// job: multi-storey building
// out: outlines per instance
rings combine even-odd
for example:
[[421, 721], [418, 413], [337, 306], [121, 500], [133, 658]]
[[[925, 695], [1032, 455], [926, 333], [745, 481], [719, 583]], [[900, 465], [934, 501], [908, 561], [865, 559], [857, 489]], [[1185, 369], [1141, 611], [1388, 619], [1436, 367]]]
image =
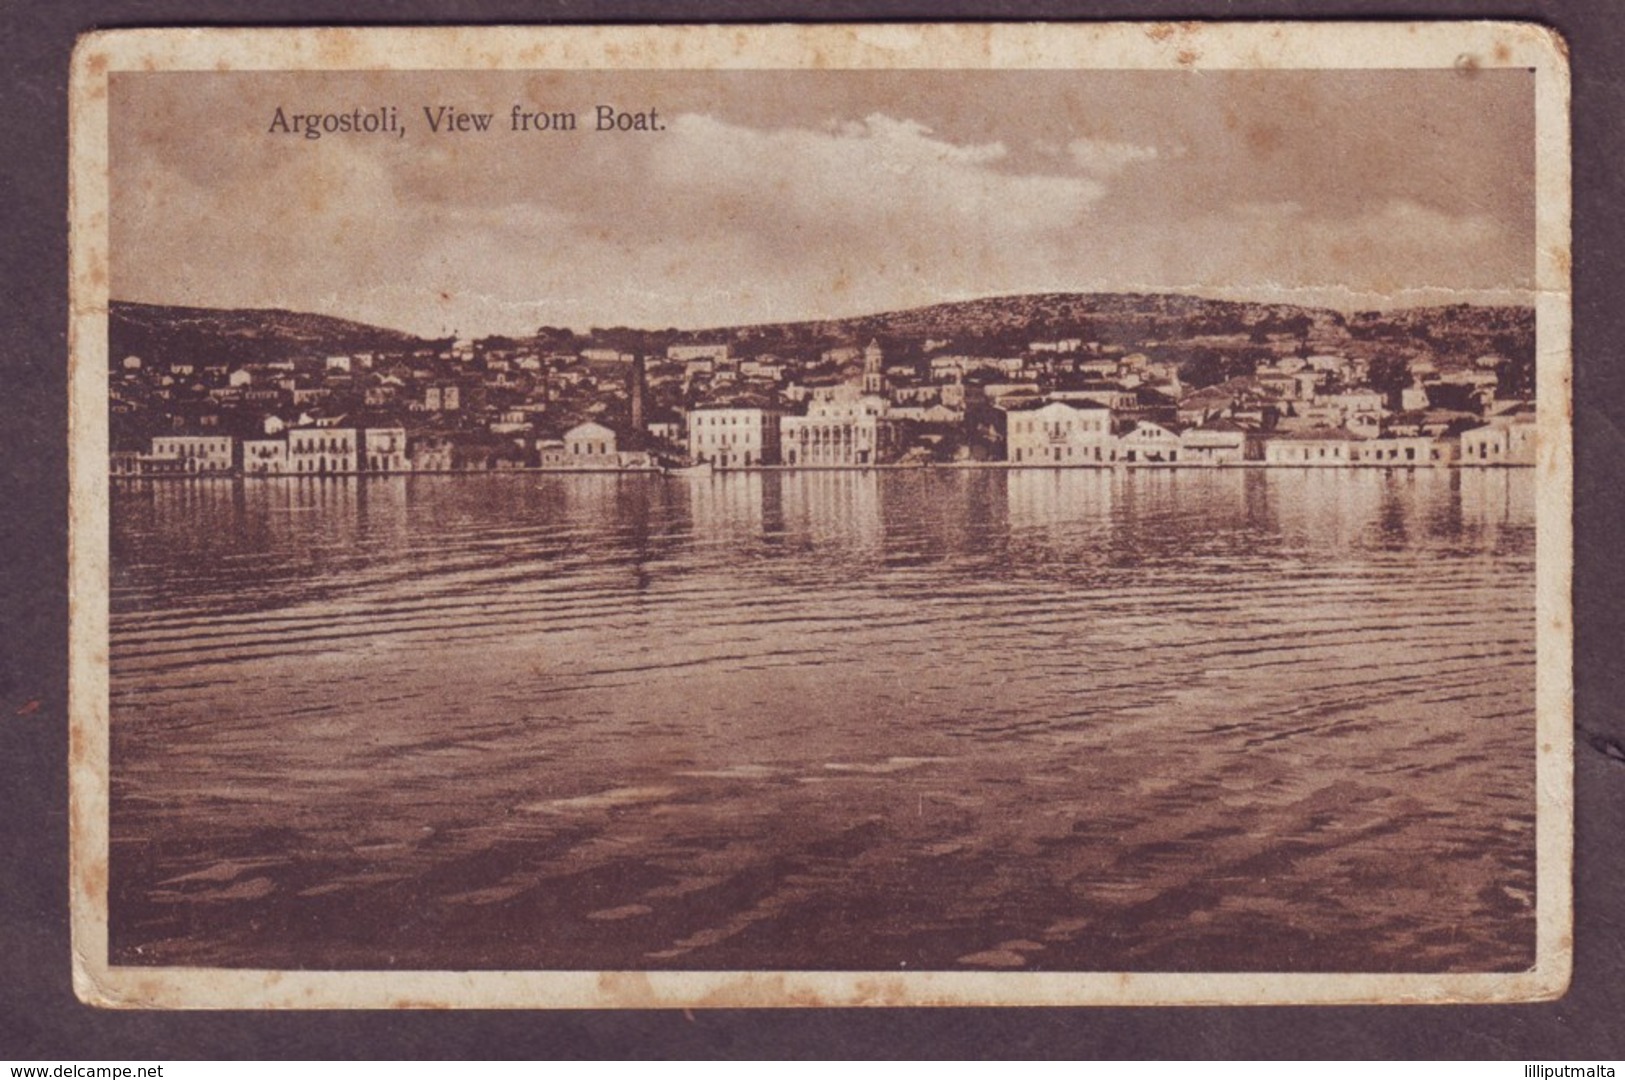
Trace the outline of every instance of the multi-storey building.
[[384, 428], [365, 428], [362, 433], [362, 447], [365, 457], [365, 472], [394, 472], [405, 471], [409, 468], [406, 449], [407, 438], [405, 429], [400, 427]]
[[288, 445], [286, 439], [252, 439], [243, 441], [243, 471], [245, 475], [280, 475], [288, 472]]
[[1033, 465], [1081, 465], [1110, 461], [1113, 444], [1110, 409], [1091, 401], [1037, 403], [1008, 410], [1006, 417], [1006, 460], [1014, 464]]
[[356, 430], [347, 428], [297, 428], [288, 433], [288, 472], [298, 475], [353, 473], [358, 471], [358, 439]]
[[440, 472], [451, 471], [456, 465], [453, 443], [451, 439], [441, 436], [420, 436], [414, 438], [409, 447], [409, 456], [410, 466], [414, 471], [427, 472]]
[[176, 471], [199, 474], [226, 473], [232, 470], [235, 440], [231, 436], [199, 435], [163, 435], [152, 439], [152, 458], [171, 459], [180, 463]]
[[864, 350], [864, 365], [862, 387], [864, 394], [884, 397], [887, 389], [887, 381], [884, 371], [884, 354], [878, 340], [871, 340]]
[[1497, 418], [1486, 425], [1463, 432], [1460, 437], [1461, 459], [1464, 465], [1534, 465], [1536, 455], [1536, 426], [1533, 413], [1520, 413], [1504, 418]]
[[780, 459], [780, 414], [771, 408], [759, 407], [715, 406], [692, 410], [688, 416], [688, 446], [690, 457], [697, 463], [703, 462], [722, 467], [745, 467], [778, 463]]
[[461, 394], [459, 386], [453, 382], [429, 386], [425, 391], [424, 406], [427, 411], [459, 411], [461, 403]]
[[877, 464], [891, 459], [897, 446], [896, 425], [886, 418], [886, 399], [871, 393], [861, 393], [851, 385], [818, 388], [814, 391], [805, 415], [780, 418], [780, 450], [784, 463], [795, 466], [859, 466]]

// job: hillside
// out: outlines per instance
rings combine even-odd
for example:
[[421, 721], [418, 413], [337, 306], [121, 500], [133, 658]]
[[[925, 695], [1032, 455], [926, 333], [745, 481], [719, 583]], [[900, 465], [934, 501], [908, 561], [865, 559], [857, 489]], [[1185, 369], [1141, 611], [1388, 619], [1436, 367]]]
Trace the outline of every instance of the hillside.
[[684, 340], [712, 340], [722, 335], [743, 342], [773, 342], [779, 347], [840, 343], [873, 337], [898, 341], [942, 340], [965, 343], [1019, 343], [1049, 337], [1075, 337], [1106, 342], [1137, 342], [1164, 335], [1181, 337], [1235, 333], [1303, 333], [1315, 327], [1340, 325], [1343, 317], [1330, 310], [1283, 305], [1216, 300], [1180, 294], [1050, 293], [980, 298], [850, 318], [767, 324], [684, 333]]
[[246, 363], [348, 352], [413, 349], [435, 344], [406, 333], [334, 317], [275, 309], [220, 309], [177, 307], [113, 301], [109, 311], [109, 355], [115, 362], [130, 355], [174, 361]]
[[678, 334], [644, 333], [645, 345], [662, 346], [666, 342], [732, 341], [741, 354], [801, 351], [879, 339], [893, 356], [907, 359], [924, 351], [957, 351], [1013, 356], [1033, 341], [1071, 339], [1140, 351], [1178, 363], [1185, 375], [1201, 385], [1252, 368], [1257, 360], [1286, 349], [1303, 353], [1334, 352], [1369, 361], [1378, 356], [1427, 358], [1444, 370], [1467, 367], [1486, 354], [1508, 357], [1520, 375], [1512, 381], [1533, 391], [1534, 311], [1528, 306], [1451, 305], [1344, 313], [1328, 308], [1214, 299], [1182, 294], [1050, 293], [991, 297], [850, 318], [730, 327]]
[[[1378, 355], [1425, 356], [1445, 369], [1466, 366], [1484, 354], [1504, 355], [1532, 374], [1534, 317], [1531, 308], [1458, 305], [1348, 314], [1324, 308], [1213, 299], [1181, 294], [1049, 293], [980, 298], [848, 318], [718, 327], [697, 331], [601, 328], [581, 336], [563, 328], [542, 328], [528, 344], [542, 352], [604, 345], [655, 356], [672, 344], [730, 341], [739, 355], [770, 353], [802, 357], [827, 348], [881, 339], [891, 357], [906, 361], [930, 352], [953, 351], [994, 355], [1017, 355], [1032, 341], [1070, 339], [1134, 350], [1202, 369], [1198, 382], [1216, 381], [1234, 370], [1249, 370], [1264, 348], [1339, 352], [1366, 360]], [[114, 301], [110, 314], [110, 352], [115, 361], [129, 355], [174, 361], [247, 363], [339, 353], [443, 349], [451, 344], [335, 317], [273, 309], [212, 309], [158, 306]], [[521, 346], [519, 340], [487, 339], [490, 346]]]

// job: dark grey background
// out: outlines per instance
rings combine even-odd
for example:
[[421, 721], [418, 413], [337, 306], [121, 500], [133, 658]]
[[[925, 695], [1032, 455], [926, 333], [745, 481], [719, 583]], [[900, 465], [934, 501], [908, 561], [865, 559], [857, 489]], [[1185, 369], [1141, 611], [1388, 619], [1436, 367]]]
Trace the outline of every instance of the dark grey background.
[[[1625, 698], [1625, 575], [1615, 553], [1625, 541], [1625, 396], [1617, 353], [1625, 335], [1620, 269], [1624, 214], [1625, 26], [1614, 0], [1501, 2], [1130, 0], [1030, 4], [909, 0], [794, 4], [776, 0], [655, 2], [295, 0], [260, 4], [174, 0], [7, 2], [0, 6], [4, 98], [0, 100], [0, 266], [6, 303], [0, 322], [0, 868], [0, 1061], [209, 1058], [706, 1057], [1467, 1057], [1576, 1060], [1625, 1057], [1625, 722], [1616, 703]], [[81, 1007], [71, 990], [67, 907], [66, 628], [66, 246], [67, 70], [75, 34], [118, 26], [639, 21], [680, 16], [689, 21], [975, 18], [1503, 18], [1542, 21], [1566, 34], [1574, 77], [1576, 557], [1576, 965], [1572, 991], [1560, 1002], [1526, 1006], [1406, 1008], [1048, 1009], [507, 1013], [117, 1013]]]

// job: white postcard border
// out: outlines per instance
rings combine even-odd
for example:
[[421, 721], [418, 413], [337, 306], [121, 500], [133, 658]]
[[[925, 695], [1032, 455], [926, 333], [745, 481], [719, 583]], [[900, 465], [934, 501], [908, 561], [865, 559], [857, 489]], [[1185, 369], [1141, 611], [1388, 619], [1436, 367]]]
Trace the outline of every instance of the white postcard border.
[[[88, 1003], [113, 1008], [657, 1008], [915, 1005], [1126, 1005], [1510, 1002], [1552, 999], [1566, 991], [1572, 964], [1572, 509], [1570, 244], [1571, 180], [1567, 51], [1555, 32], [1527, 23], [1433, 22], [1429, 23], [1251, 23], [706, 26], [117, 30], [86, 35], [75, 50], [71, 83], [70, 568], [70, 886], [75, 990]], [[1457, 68], [1466, 78], [1482, 67], [1532, 67], [1536, 81], [1538, 477], [1537, 490], [1537, 963], [1531, 971], [1507, 974], [1231, 974], [729, 971], [725, 972], [429, 971], [311, 972], [109, 966], [107, 920], [109, 776], [107, 315], [109, 299], [108, 76], [121, 71], [660, 69], [799, 69], [1122, 68], [1144, 70]]]

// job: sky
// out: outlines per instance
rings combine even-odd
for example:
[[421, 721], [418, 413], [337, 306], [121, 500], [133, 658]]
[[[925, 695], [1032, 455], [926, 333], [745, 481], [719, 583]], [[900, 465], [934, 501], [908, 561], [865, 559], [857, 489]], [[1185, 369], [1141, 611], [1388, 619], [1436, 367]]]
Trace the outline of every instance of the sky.
[[[542, 325], [694, 328], [865, 314], [957, 299], [1041, 291], [1175, 291], [1356, 309], [1436, 302], [1530, 302], [1535, 260], [1533, 75], [1521, 70], [1404, 72], [966, 71], [282, 73], [120, 73], [113, 76], [110, 123], [112, 298], [207, 307], [279, 307], [336, 315], [427, 335], [522, 334]], [[314, 140], [270, 130], [273, 116], [373, 109], [394, 106], [405, 135], [331, 134]], [[432, 134], [422, 108], [444, 106], [494, 115], [486, 133]], [[603, 133], [592, 130], [596, 105], [658, 114], [664, 130]], [[578, 131], [512, 132], [513, 105], [532, 111], [577, 113]]]

